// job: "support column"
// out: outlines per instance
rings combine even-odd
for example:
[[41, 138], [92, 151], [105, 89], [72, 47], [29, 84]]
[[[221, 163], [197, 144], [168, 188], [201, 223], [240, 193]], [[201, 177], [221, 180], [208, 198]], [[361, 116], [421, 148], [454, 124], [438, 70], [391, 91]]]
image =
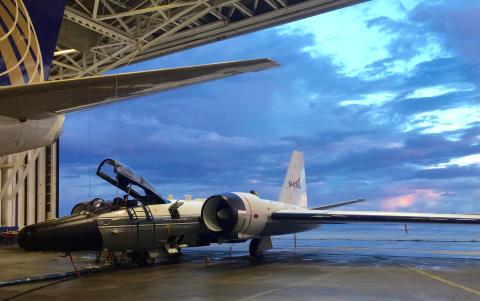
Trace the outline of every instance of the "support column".
[[0, 193], [3, 195], [0, 199], [0, 211], [1, 211], [0, 215], [1, 223], [0, 225], [5, 227], [11, 225], [11, 206], [9, 198], [10, 194], [11, 196], [11, 191], [12, 187], [6, 183], [9, 179], [11, 172], [11, 168], [8, 167], [12, 166], [13, 159], [13, 155], [9, 155], [3, 162], [5, 162], [0, 170], [1, 175], [0, 188], [4, 190]]
[[59, 142], [58, 140], [51, 146], [50, 153], [50, 175], [49, 180], [50, 188], [49, 186], [50, 193], [50, 197], [49, 210], [47, 210], [47, 218], [49, 219], [58, 218], [58, 184], [59, 186], [58, 179], [58, 161], [59, 157], [58, 156]]
[[21, 228], [25, 226], [25, 196], [25, 184], [24, 186], [25, 181], [22, 176], [23, 172], [23, 169], [22, 172], [19, 172], [16, 185], [20, 188], [18, 188], [17, 197], [18, 202], [17, 209], [17, 213], [18, 227]]
[[[4, 185], [5, 178], [4, 177], [3, 172], [3, 168], [0, 168], [0, 193], [2, 193], [2, 188]], [[2, 214], [3, 216], [2, 207], [3, 202], [1, 197], [0, 199], [0, 226], [3, 226], [3, 221]], [[4, 157], [0, 157], [0, 164], [3, 166], [6, 162], [7, 156], [2, 156]]]
[[46, 220], [46, 186], [45, 188], [46, 182], [46, 148], [44, 148], [42, 152], [38, 155], [36, 169], [36, 179], [37, 185], [36, 194], [37, 200], [36, 221], [39, 222]]
[[[28, 172], [28, 169], [35, 170], [34, 165], [36, 160], [36, 156], [34, 156], [34, 151], [28, 151], [28, 163], [26, 169], [27, 169], [26, 186], [27, 208], [26, 207], [27, 215], [27, 224], [32, 224], [36, 222], [35, 217], [35, 212], [36, 206], [35, 201], [36, 195], [35, 178], [35, 174], [32, 172]], [[29, 168], [31, 166], [34, 168]]]

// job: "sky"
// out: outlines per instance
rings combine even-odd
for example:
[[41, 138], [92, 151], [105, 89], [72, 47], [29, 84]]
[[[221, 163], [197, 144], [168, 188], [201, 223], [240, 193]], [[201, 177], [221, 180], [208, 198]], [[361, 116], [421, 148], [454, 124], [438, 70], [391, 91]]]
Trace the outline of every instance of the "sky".
[[375, 0], [295, 22], [120, 68], [114, 72], [124, 72], [266, 57], [276, 60], [282, 67], [265, 71], [241, 75], [157, 94], [82, 112], [68, 114], [60, 144], [60, 215], [69, 213], [74, 204], [99, 196], [110, 199], [118, 194], [117, 190], [94, 175], [98, 163], [105, 158], [113, 158], [125, 163], [151, 182], [162, 195], [205, 197], [222, 192], [255, 190], [264, 198], [276, 200], [292, 151], [301, 150], [305, 155], [308, 201], [311, 206], [364, 197], [368, 202], [352, 205], [348, 209], [369, 210], [438, 212], [480, 212], [480, 50], [480, 1], [461, 0], [457, 1]]

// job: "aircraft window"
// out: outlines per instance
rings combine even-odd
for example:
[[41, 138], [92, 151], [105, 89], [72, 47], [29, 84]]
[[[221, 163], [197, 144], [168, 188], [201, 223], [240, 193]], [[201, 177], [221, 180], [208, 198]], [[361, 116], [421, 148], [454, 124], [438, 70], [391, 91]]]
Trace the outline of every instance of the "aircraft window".
[[139, 195], [143, 197], [146, 196], [146, 193], [144, 188], [134, 184], [131, 184], [129, 188], [130, 191], [134, 191]]
[[156, 191], [152, 184], [150, 183], [144, 178], [135, 173], [132, 169], [122, 163], [116, 162], [117, 166], [117, 171], [118, 173], [126, 176], [130, 179], [141, 185], [142, 185], [150, 190], [155, 192]]
[[117, 179], [117, 174], [116, 174], [114, 166], [109, 164], [107, 164], [102, 168], [102, 172], [109, 177], [113, 179]]
[[152, 185], [142, 177], [138, 175], [131, 169], [127, 166], [113, 159], [107, 159], [101, 162], [97, 170], [97, 175], [108, 182], [124, 191], [133, 198], [144, 203], [167, 203], [156, 191]]

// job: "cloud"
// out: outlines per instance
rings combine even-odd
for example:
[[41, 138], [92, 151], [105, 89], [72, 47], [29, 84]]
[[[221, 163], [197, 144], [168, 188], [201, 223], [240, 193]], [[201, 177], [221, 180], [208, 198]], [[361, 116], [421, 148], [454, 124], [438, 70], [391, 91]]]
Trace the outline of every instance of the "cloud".
[[380, 92], [378, 93], [368, 94], [366, 95], [362, 95], [360, 99], [354, 100], [344, 100], [339, 103], [340, 106], [355, 105], [361, 105], [366, 106], [375, 105], [379, 106], [384, 104], [389, 101], [395, 99], [396, 94], [389, 92]]
[[413, 115], [405, 125], [405, 131], [408, 131], [417, 129], [421, 129], [422, 132], [427, 134], [432, 133], [438, 133], [458, 130], [467, 128], [474, 126], [475, 122], [480, 121], [480, 106], [470, 106], [468, 107], [459, 107], [442, 110], [437, 110], [420, 113]]
[[465, 60], [465, 62], [478, 66], [480, 63], [480, 58], [477, 51], [480, 47], [480, 23], [478, 16], [480, 13], [480, 3], [473, 1], [461, 0], [454, 3], [449, 1], [433, 2], [423, 2], [411, 12], [411, 18], [415, 21], [424, 25], [426, 29], [439, 35], [448, 48], [456, 52], [458, 56]]
[[230, 147], [234, 148], [249, 147], [256, 145], [254, 141], [246, 137], [234, 136], [222, 136], [215, 132], [211, 132], [195, 129], [191, 129], [183, 128], [177, 125], [168, 125], [156, 124], [159, 129], [145, 140], [153, 146], [157, 146], [165, 148], [171, 148], [175, 149], [185, 147], [216, 149]]
[[430, 167], [428, 168], [422, 169], [414, 173], [413, 177], [417, 179], [444, 179], [449, 180], [465, 178], [475, 178], [480, 182], [480, 168], [477, 166], [445, 166], [447, 167], [435, 168]]
[[381, 201], [381, 209], [389, 211], [396, 211], [399, 209], [404, 209], [412, 207], [419, 202], [431, 203], [435, 204], [441, 197], [442, 193], [427, 189], [417, 189], [409, 193], [400, 195], [385, 199]]
[[[395, 72], [401, 69], [403, 63], [391, 59], [393, 54], [397, 59], [400, 47], [394, 48], [389, 47], [397, 35], [403, 34], [403, 32], [388, 30], [379, 24], [385, 22], [400, 24], [404, 27], [407, 11], [404, 5], [399, 1], [377, 1], [373, 4], [366, 3], [331, 12], [316, 18], [307, 19], [285, 26], [281, 32], [285, 35], [303, 33], [308, 33], [314, 35], [314, 43], [302, 49], [313, 57], [330, 57], [342, 74], [353, 76], [361, 76], [371, 79], [381, 78], [387, 75], [388, 71]], [[389, 66], [381, 73], [373, 73], [368, 67], [380, 61], [387, 62]], [[413, 3], [418, 1], [409, 1], [409, 7]]]
[[460, 84], [447, 86], [443, 85], [426, 87], [417, 89], [410, 93], [405, 97], [406, 99], [425, 98], [435, 97], [451, 93], [460, 92], [465, 92], [474, 90], [476, 87], [471, 84], [465, 83], [467, 84]]
[[480, 152], [479, 154], [475, 154], [451, 159], [447, 162], [444, 162], [432, 165], [425, 167], [425, 169], [443, 169], [454, 166], [455, 167], [462, 167], [474, 165], [479, 165], [480, 167]]

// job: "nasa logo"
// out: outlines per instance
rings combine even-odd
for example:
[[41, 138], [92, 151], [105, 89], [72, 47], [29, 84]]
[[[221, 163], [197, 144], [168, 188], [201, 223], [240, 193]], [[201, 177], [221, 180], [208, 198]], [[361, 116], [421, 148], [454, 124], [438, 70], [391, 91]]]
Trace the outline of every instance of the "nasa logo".
[[301, 188], [300, 181], [300, 177], [295, 181], [288, 181], [289, 188], [292, 187], [295, 189], [299, 189]]

